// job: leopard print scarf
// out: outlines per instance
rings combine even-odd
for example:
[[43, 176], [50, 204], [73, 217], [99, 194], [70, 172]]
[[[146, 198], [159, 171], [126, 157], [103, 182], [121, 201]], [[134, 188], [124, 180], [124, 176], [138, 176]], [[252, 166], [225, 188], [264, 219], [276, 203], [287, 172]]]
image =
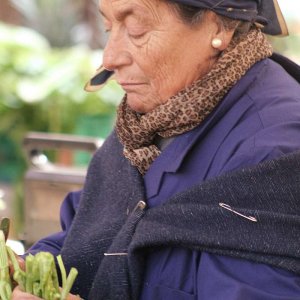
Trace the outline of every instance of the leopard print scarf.
[[211, 70], [203, 77], [187, 88], [174, 95], [165, 103], [157, 107], [150, 112], [143, 115], [138, 114], [129, 107], [126, 102], [126, 94], [118, 109], [116, 129], [119, 138], [124, 147], [124, 154], [126, 158], [130, 160], [131, 164], [137, 167], [143, 176], [153, 161], [160, 155], [160, 151], [153, 141], [156, 135], [158, 135], [164, 138], [175, 136], [191, 130], [197, 126], [207, 117], [226, 94], [253, 64], [271, 55], [272, 51], [271, 46], [263, 34], [259, 29], [254, 28], [247, 35], [237, 39], [233, 39], [230, 45], [222, 54]]

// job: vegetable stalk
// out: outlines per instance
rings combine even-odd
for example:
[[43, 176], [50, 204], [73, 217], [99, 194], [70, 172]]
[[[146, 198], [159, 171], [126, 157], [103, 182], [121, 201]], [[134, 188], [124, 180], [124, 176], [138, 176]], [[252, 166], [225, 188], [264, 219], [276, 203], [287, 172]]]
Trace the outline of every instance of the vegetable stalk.
[[0, 229], [0, 300], [10, 300], [12, 293], [12, 283], [10, 277], [9, 265], [12, 264], [14, 270], [13, 274], [13, 278], [18, 284], [23, 291], [34, 295], [46, 300], [66, 300], [67, 297], [77, 276], [78, 272], [75, 268], [72, 267], [67, 277], [66, 271], [61, 256], [57, 257], [58, 264], [62, 275], [62, 289], [59, 288], [58, 276], [56, 268], [54, 256], [48, 252], [40, 252], [33, 256], [30, 253], [25, 260], [26, 271], [23, 271], [20, 267], [14, 253], [5, 243], [5, 238], [3, 233]]

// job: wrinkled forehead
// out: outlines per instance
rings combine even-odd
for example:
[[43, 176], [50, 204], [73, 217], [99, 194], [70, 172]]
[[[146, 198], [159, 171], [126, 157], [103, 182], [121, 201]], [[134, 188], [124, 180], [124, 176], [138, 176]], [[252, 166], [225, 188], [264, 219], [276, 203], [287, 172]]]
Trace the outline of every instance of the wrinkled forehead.
[[99, 9], [101, 14], [105, 17], [107, 17], [108, 13], [112, 14], [115, 19], [120, 20], [130, 15], [137, 15], [146, 17], [146, 16], [150, 17], [157, 18], [161, 15], [162, 11], [160, 10], [160, 6], [164, 4], [161, 3], [167, 3], [163, 0], [99, 0]]
[[155, 3], [163, 1], [166, 1], [164, 0], [99, 0], [99, 7], [109, 5], [111, 5], [115, 7], [120, 6], [125, 6], [126, 4], [131, 5], [140, 5], [151, 6], [155, 5]]

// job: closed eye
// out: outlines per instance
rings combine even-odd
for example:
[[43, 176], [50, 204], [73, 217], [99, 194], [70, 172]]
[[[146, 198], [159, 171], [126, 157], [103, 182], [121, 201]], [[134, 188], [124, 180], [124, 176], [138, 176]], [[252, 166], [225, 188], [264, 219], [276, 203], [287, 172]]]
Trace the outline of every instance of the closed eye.
[[144, 26], [134, 25], [136, 26], [129, 26], [128, 25], [127, 30], [129, 37], [135, 39], [139, 39], [143, 37], [147, 32], [147, 31]]
[[135, 39], [140, 39], [145, 36], [146, 32], [142, 33], [128, 33], [129, 37]]

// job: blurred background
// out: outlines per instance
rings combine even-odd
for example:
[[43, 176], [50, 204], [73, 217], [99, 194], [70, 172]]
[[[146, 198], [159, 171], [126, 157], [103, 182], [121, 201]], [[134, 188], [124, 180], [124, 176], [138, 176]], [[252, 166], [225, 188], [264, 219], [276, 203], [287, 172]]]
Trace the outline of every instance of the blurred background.
[[[82, 143], [86, 143], [86, 149], [91, 151], [90, 145], [98, 145], [96, 140], [76, 141], [76, 137], [91, 137], [101, 140], [107, 136], [113, 127], [115, 116], [115, 109], [123, 95], [119, 86], [112, 80], [101, 92], [91, 93], [84, 92], [83, 87], [102, 62], [102, 49], [105, 44], [106, 38], [98, 12], [97, 1], [86, 0], [0, 0], [0, 217], [7, 216], [12, 219], [12, 228], [10, 234], [11, 239], [24, 240], [28, 239], [24, 230], [25, 212], [33, 212], [38, 205], [46, 215], [38, 217], [40, 223], [30, 224], [36, 229], [41, 223], [50, 228], [51, 222], [47, 218], [58, 220], [51, 216], [46, 216], [51, 209], [51, 197], [58, 189], [62, 192], [80, 187], [82, 179], [70, 179], [77, 171], [79, 167], [85, 171], [92, 153], [82, 153]], [[278, 0], [287, 21], [290, 33], [288, 38], [270, 38], [275, 49], [300, 64], [300, 20], [299, 16], [300, 2], [292, 0]], [[56, 140], [46, 150], [46, 157], [36, 145], [28, 145], [32, 140], [26, 138], [29, 132], [69, 134], [74, 141], [69, 140], [65, 150]], [[26, 190], [26, 186], [32, 186], [44, 178], [37, 165], [42, 164], [51, 160], [52, 171], [47, 170], [46, 185], [52, 180], [51, 186], [47, 185], [48, 193], [42, 195], [46, 202], [42, 203], [35, 202], [33, 198], [38, 196], [31, 190]], [[64, 166], [59, 172], [67, 177], [58, 177], [52, 166]], [[38, 163], [32, 161], [32, 154], [38, 154]], [[53, 215], [58, 215], [57, 206], [53, 211]], [[63, 136], [60, 144], [66, 140]], [[41, 214], [35, 210], [35, 216]], [[55, 194], [60, 199], [62, 194]], [[54, 136], [59, 140], [62, 136]], [[79, 151], [74, 145], [79, 145]]]

